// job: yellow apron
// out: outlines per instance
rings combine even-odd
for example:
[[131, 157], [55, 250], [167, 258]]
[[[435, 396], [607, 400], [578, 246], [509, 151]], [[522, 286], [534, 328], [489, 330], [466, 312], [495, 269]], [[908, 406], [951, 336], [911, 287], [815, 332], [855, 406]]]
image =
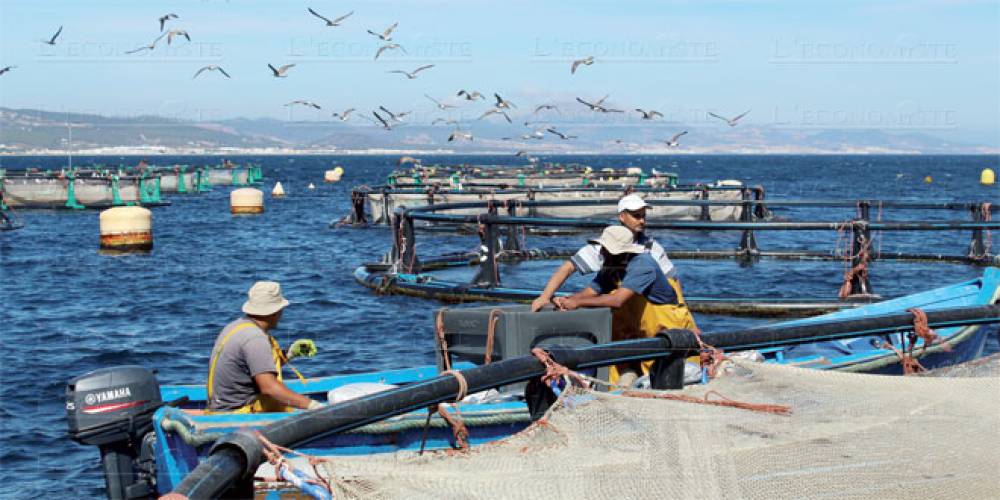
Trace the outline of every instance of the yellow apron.
[[[677, 297], [678, 304], [654, 304], [640, 294], [635, 294], [624, 304], [613, 311], [612, 322], [612, 341], [654, 337], [662, 329], [695, 329], [696, 325], [693, 317], [684, 300], [679, 281], [673, 278], [667, 278]], [[649, 373], [654, 361], [650, 360], [610, 366], [609, 379], [611, 383], [616, 383], [620, 373], [630, 370], [642, 375]], [[610, 293], [616, 293], [617, 289]]]
[[[267, 395], [258, 394], [256, 399], [251, 403], [234, 410], [212, 411], [206, 409], [205, 414], [237, 414], [279, 412], [292, 412], [295, 408], [287, 406]], [[225, 345], [234, 333], [248, 327], [257, 326], [251, 322], [245, 322], [234, 327], [222, 340], [217, 351], [211, 360], [207, 384], [207, 402], [212, 400], [214, 376], [216, 365]], [[278, 381], [282, 381], [282, 365], [289, 363], [287, 358], [274, 337], [267, 335], [271, 345], [272, 354], [275, 364], [276, 374]], [[304, 378], [295, 368], [289, 366], [304, 383]]]

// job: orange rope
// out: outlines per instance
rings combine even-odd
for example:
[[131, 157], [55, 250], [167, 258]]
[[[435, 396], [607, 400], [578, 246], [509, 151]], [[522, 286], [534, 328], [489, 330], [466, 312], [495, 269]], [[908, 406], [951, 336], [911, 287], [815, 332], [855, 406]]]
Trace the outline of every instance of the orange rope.
[[[930, 329], [926, 314], [921, 308], [911, 308], [906, 310], [913, 315], [913, 333], [905, 337], [901, 336], [901, 348], [897, 348], [889, 343], [883, 343], [881, 347], [892, 351], [899, 357], [903, 370], [904, 376], [927, 371], [916, 357], [922, 356], [928, 347], [936, 342], [940, 344], [945, 351], [951, 351], [951, 345], [940, 337], [934, 330]], [[923, 339], [924, 343], [918, 356], [914, 355], [915, 344], [918, 338]]]
[[490, 311], [488, 319], [487, 334], [484, 359], [484, 364], [489, 364], [491, 363], [494, 346], [495, 334], [496, 326], [500, 318], [500, 315], [504, 312], [500, 309], [495, 308]]
[[695, 337], [699, 345], [700, 359], [700, 367], [707, 368], [709, 378], [713, 378], [717, 375], [717, 370], [721, 363], [727, 359], [723, 351], [703, 342], [700, 329], [696, 327], [691, 330]]
[[438, 346], [441, 354], [446, 371], [451, 371], [451, 364], [447, 341], [446, 340], [446, 334], [444, 328], [444, 324], [443, 315], [447, 308], [441, 308], [436, 316], [436, 337], [438, 342]]
[[[868, 276], [868, 262], [871, 243], [868, 239], [863, 242], [858, 255], [859, 263], [848, 270], [845, 274], [843, 283], [838, 294], [839, 298], [844, 299], [851, 295], [851, 283], [855, 277], [863, 281], [867, 280]], [[849, 260], [854, 256], [849, 254], [844, 257]]]
[[550, 354], [543, 349], [537, 347], [532, 349], [531, 354], [535, 356], [546, 368], [546, 373], [541, 377], [542, 382], [548, 385], [553, 381], [565, 377], [567, 377], [574, 381], [582, 387], [589, 388], [590, 384], [577, 373], [558, 363], [551, 358]]
[[[701, 398], [683, 394], [677, 394], [654, 392], [622, 391], [623, 396], [647, 399], [661, 399], [716, 406], [729, 407], [765, 413], [787, 416], [791, 414], [791, 409], [788, 405], [783, 405], [759, 403], [751, 403], [736, 401], [728, 398], [715, 391], [709, 391]], [[723, 399], [719, 400], [712, 400], [708, 398], [713, 394]]]

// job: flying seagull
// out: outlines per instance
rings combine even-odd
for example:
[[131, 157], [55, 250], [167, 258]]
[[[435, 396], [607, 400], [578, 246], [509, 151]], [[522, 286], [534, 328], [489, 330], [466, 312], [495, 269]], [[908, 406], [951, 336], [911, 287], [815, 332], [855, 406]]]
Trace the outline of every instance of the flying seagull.
[[577, 138], [577, 136], [573, 135], [567, 135], [559, 131], [552, 127], [546, 129], [546, 131], [553, 134], [558, 136], [559, 137], [564, 140]]
[[471, 91], [467, 91], [463, 89], [457, 92], [456, 96], [462, 97], [463, 95], [466, 100], [471, 101], [478, 99], [485, 99], [481, 93], [475, 90]]
[[291, 68], [295, 66], [295, 64], [288, 64], [278, 67], [280, 68], [275, 68], [272, 64], [268, 63], [268, 67], [270, 68], [272, 72], [274, 77], [279, 78], [283, 78], [287, 77], [286, 72]]
[[326, 26], [333, 27], [340, 26], [340, 23], [354, 13], [354, 10], [348, 13], [333, 20], [331, 20], [321, 15], [311, 8], [306, 9], [313, 15], [326, 22]]
[[536, 107], [533, 113], [534, 114], [536, 114], [543, 110], [553, 110], [557, 112], [558, 114], [558, 108], [554, 105], [550, 105], [544, 104], [546, 105], [540, 105]]
[[17, 68], [17, 66], [13, 65], [11, 66], [7, 66], [3, 68], [0, 68], [0, 75], [4, 74], [4, 73], [8, 72], [13, 69]]
[[513, 123], [511, 119], [507, 113], [499, 107], [495, 107], [488, 110], [481, 115], [478, 119], [483, 119], [490, 115], [495, 114], [499, 114], [503, 116], [509, 123]]
[[528, 155], [526, 154], [528, 153], [524, 150], [518, 150], [514, 155], [516, 157], [520, 157]]
[[427, 98], [433, 102], [434, 102], [438, 109], [443, 110], [445, 110], [451, 108], [455, 108], [456, 106], [441, 102], [426, 94], [424, 94]]
[[156, 43], [163, 38], [167, 34], [161, 34], [155, 39], [147, 45], [142, 46], [137, 48], [130, 51], [124, 52], [127, 54], [131, 54], [139, 52], [145, 50], [151, 50], [155, 49]]
[[389, 110], [383, 106], [380, 105], [379, 108], [381, 110], [389, 116], [392, 120], [398, 122], [402, 122], [404, 117], [411, 113], [411, 111], [406, 111], [398, 112], [394, 113]]
[[431, 125], [435, 125], [438, 123], [443, 123], [458, 126], [458, 121], [442, 118], [435, 118], [431, 123]]
[[734, 127], [736, 126], [738, 121], [749, 113], [752, 110], [749, 110], [731, 119], [729, 119], [711, 112], [707, 112], [711, 116], [720, 119], [726, 122], [729, 126]]
[[594, 56], [589, 56], [579, 60], [573, 60], [571, 68], [571, 74], [575, 74], [576, 70], [580, 65], [584, 65], [588, 66], [594, 63]]
[[589, 107], [593, 111], [605, 113], [609, 113], [614, 112], [619, 113], [623, 112], [622, 110], [614, 109], [607, 108], [603, 106], [604, 101], [610, 96], [606, 95], [594, 103], [587, 102], [582, 99], [578, 97], [575, 99], [579, 102]]
[[177, 15], [173, 13], [169, 13], [165, 15], [160, 17], [159, 18], [160, 29], [161, 33], [164, 30], [165, 24], [168, 20], [173, 19], [178, 19]]
[[342, 121], [347, 121], [350, 114], [352, 112], [356, 109], [354, 108], [349, 108], [341, 112], [335, 112], [331, 115], [338, 118]]
[[669, 147], [673, 148], [679, 146], [678, 139], [688, 133], [688, 131], [682, 131], [682, 132], [675, 134], [671, 139], [663, 141]]
[[428, 64], [430, 65], [425, 65], [417, 68], [411, 72], [407, 72], [402, 70], [394, 70], [388, 72], [390, 73], [395, 73], [404, 74], [407, 78], [412, 80], [417, 78], [417, 74], [421, 71], [434, 67], [434, 64]]
[[186, 38], [190, 43], [191, 39], [190, 36], [185, 30], [179, 29], [175, 29], [167, 31], [167, 37], [168, 45], [172, 43], [172, 39], [176, 36], [182, 36]]
[[193, 78], [197, 78], [202, 72], [207, 71], [218, 71], [228, 78], [231, 78], [229, 74], [221, 67], [217, 65], [208, 65], [201, 68], [194, 74]]
[[465, 139], [463, 140], [473, 141], [473, 136], [471, 132], [467, 132], [456, 129], [450, 134], [448, 138], [448, 142], [451, 142], [457, 139]]
[[323, 108], [317, 104], [310, 101], [302, 100], [294, 100], [290, 102], [283, 105], [286, 106], [300, 105], [314, 108], [315, 109], [320, 110]]
[[392, 126], [390, 122], [386, 120], [375, 111], [371, 112], [375, 117], [381, 124], [382, 128], [386, 130], [391, 130]]
[[510, 101], [503, 99], [498, 93], [494, 93], [495, 99], [496, 99], [496, 103], [495, 107], [501, 109], [509, 109], [518, 107]]
[[398, 26], [398, 21], [390, 26], [381, 33], [377, 33], [371, 30], [367, 30], [368, 33], [372, 35], [377, 37], [383, 41], [387, 41], [387, 42], [392, 40], [391, 35], [394, 29]]
[[662, 118], [664, 116], [660, 112], [653, 110], [646, 111], [640, 108], [635, 108], [635, 112], [636, 111], [642, 114], [642, 120], [650, 120], [658, 116]]
[[391, 43], [386, 45], [381, 46], [377, 51], [374, 57], [374, 60], [377, 60], [382, 53], [387, 50], [398, 49], [402, 50], [404, 54], [408, 52], [400, 45], [396, 43]]
[[63, 26], [60, 26], [56, 33], [48, 40], [41, 40], [42, 43], [45, 43], [49, 45], [55, 45], [56, 40], [61, 33], [63, 29]]

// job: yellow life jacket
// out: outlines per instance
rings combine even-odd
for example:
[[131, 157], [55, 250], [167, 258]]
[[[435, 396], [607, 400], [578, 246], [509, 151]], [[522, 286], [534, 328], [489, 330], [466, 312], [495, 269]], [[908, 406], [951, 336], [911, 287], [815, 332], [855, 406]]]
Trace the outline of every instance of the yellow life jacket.
[[[654, 337], [662, 329], [695, 329], [696, 325], [693, 317], [685, 302], [679, 281], [674, 278], [667, 278], [677, 297], [677, 304], [655, 304], [646, 299], [643, 295], [636, 293], [624, 304], [612, 312], [612, 341]], [[610, 366], [609, 377], [611, 383], [616, 383], [620, 373], [630, 370], [643, 375], [649, 373], [654, 360], [638, 362]], [[610, 293], [616, 292], [621, 288], [617, 288]]]
[[[263, 394], [258, 394], [253, 402], [233, 410], [211, 411], [206, 408], [206, 414], [238, 414], [294, 411], [296, 409], [283, 404], [271, 397]], [[254, 323], [247, 321], [236, 326], [222, 339], [217, 350], [210, 363], [207, 385], [207, 401], [210, 402], [212, 398], [215, 369], [225, 345], [234, 333], [249, 327], [256, 327]], [[272, 354], [275, 364], [276, 378], [282, 382], [282, 365], [288, 364], [288, 360], [275, 338], [265, 332], [270, 342]], [[304, 384], [305, 378], [293, 367], [289, 366]]]

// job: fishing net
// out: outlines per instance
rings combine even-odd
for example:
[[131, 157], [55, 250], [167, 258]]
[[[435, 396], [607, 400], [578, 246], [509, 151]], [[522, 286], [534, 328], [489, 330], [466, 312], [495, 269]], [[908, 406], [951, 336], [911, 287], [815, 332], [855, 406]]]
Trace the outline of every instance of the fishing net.
[[974, 368], [980, 378], [896, 377], [833, 372], [739, 361], [727, 364], [719, 377], [708, 384], [671, 392], [701, 399], [711, 390], [709, 400], [784, 405], [791, 412], [786, 415], [673, 400], [647, 399], [579, 389], [566, 392], [543, 421], [512, 437], [462, 453], [441, 451], [418, 456], [414, 453], [332, 458], [323, 466], [337, 498], [750, 498], [988, 498], [1000, 492], [1000, 376], [1000, 358], [992, 358]]

